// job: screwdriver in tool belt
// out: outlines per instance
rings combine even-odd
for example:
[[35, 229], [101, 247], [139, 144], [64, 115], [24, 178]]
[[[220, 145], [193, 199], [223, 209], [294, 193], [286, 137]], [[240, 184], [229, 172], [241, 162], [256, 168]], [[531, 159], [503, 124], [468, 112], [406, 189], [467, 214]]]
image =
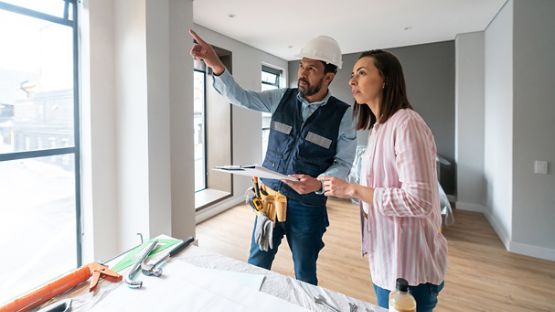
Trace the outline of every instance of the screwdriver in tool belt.
[[254, 176], [253, 177], [253, 182], [255, 190], [256, 197], [260, 198], [260, 190], [258, 181], [258, 177]]

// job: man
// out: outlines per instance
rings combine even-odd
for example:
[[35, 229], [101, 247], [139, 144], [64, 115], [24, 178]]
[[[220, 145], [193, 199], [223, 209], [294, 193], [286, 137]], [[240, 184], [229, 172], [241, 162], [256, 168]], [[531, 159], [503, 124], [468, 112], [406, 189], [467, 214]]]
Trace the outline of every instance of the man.
[[275, 226], [272, 237], [273, 248], [263, 252], [255, 241], [254, 230], [248, 262], [259, 267], [270, 269], [279, 245], [284, 234], [292, 251], [296, 278], [317, 286], [316, 263], [319, 252], [325, 246], [321, 238], [329, 225], [326, 208], [326, 197], [321, 193], [322, 185], [317, 176], [333, 176], [345, 179], [349, 173], [355, 153], [356, 143], [356, 134], [352, 125], [352, 110], [350, 106], [332, 96], [328, 88], [342, 64], [340, 50], [336, 41], [329, 37], [321, 36], [312, 40], [301, 50], [298, 74], [298, 89], [281, 89], [262, 92], [246, 91], [235, 82], [211, 46], [190, 29], [190, 33], [196, 43], [191, 50], [191, 54], [194, 59], [202, 59], [212, 70], [214, 79], [213, 84], [216, 91], [228, 98], [234, 104], [258, 111], [272, 113], [272, 119], [268, 146], [263, 166], [269, 169], [299, 178], [298, 182], [262, 179], [265, 186], [287, 197], [287, 220]]

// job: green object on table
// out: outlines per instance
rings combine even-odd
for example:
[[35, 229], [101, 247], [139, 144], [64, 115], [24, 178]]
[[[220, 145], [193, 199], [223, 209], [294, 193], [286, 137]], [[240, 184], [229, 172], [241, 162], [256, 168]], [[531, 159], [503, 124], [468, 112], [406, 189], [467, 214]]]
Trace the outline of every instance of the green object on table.
[[[153, 241], [155, 239], [152, 239], [146, 242], [141, 245], [136, 247], [123, 256], [121, 260], [111, 268], [112, 271], [119, 272], [129, 267], [135, 263], [137, 255], [141, 251], [145, 248], [147, 244]], [[155, 255], [164, 250], [181, 242], [183, 240], [175, 239], [158, 239], [158, 243], [156, 247], [149, 253], [149, 257]]]

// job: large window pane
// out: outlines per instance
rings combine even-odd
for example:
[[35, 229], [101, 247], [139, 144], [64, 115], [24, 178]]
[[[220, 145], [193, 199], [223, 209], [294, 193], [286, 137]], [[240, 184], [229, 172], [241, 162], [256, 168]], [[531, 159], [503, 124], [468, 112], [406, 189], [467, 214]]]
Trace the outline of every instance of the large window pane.
[[275, 85], [279, 83], [278, 78], [279, 80], [279, 76], [275, 74], [264, 71], [262, 71], [262, 82], [264, 82], [270, 84]]
[[194, 148], [195, 170], [195, 191], [206, 189], [206, 176], [205, 133], [205, 72], [195, 70], [194, 73]]
[[74, 156], [70, 154], [0, 162], [0, 248], [2, 255], [0, 270], [0, 304], [33, 288], [77, 266], [76, 252], [75, 179]]
[[[28, 151], [74, 146], [73, 123], [73, 51], [72, 28], [26, 16], [0, 10], [0, 41], [3, 45], [0, 49], [0, 153]], [[44, 1], [57, 3], [63, 1]]]
[[0, 100], [0, 249], [3, 255], [0, 270], [0, 304], [80, 265], [80, 232], [78, 220], [79, 216], [79, 177], [78, 140], [73, 136], [78, 130], [78, 120], [73, 119], [78, 113], [75, 67], [77, 44], [73, 39], [76, 35], [76, 21], [71, 21], [75, 8], [61, 0], [22, 1], [0, 1]]

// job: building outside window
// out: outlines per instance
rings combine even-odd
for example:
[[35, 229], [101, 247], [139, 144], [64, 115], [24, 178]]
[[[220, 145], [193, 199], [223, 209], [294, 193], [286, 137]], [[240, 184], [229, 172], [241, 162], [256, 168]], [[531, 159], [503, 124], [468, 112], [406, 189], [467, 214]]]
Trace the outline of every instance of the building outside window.
[[200, 62], [195, 62], [194, 73], [194, 151], [195, 187], [195, 192], [206, 189], [206, 146], [205, 142], [206, 134], [205, 126], [206, 122], [206, 118], [205, 114], [206, 108], [206, 68], [204, 63], [199, 61]]
[[78, 87], [77, 9], [75, 0], [44, 0], [38, 1], [0, 1], [0, 236], [0, 248], [2, 255], [0, 270], [0, 304], [42, 283], [81, 265], [80, 190], [79, 168], [80, 164]]

